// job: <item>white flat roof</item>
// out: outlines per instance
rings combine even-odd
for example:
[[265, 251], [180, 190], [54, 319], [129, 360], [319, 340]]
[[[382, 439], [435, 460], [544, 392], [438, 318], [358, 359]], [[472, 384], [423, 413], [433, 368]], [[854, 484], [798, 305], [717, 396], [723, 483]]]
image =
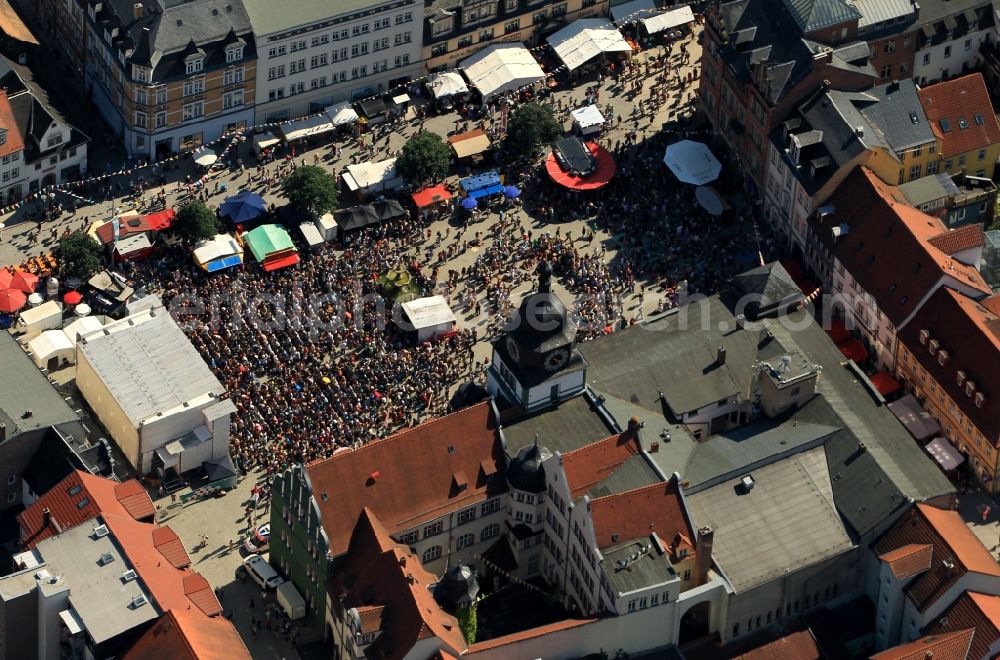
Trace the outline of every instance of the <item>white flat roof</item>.
[[576, 20], [547, 38], [548, 42], [568, 69], [574, 70], [602, 53], [617, 52], [631, 52], [632, 48], [610, 20], [599, 18], [590, 18]]
[[395, 157], [382, 161], [361, 163], [347, 166], [347, 172], [342, 175], [350, 190], [366, 189], [379, 184], [388, 184], [398, 181], [395, 170]]
[[533, 82], [539, 82], [545, 80], [545, 74], [531, 53], [523, 44], [517, 43], [493, 45], [462, 61], [459, 66], [464, 72], [470, 83], [477, 88], [484, 98], [518, 89]]
[[574, 120], [581, 128], [585, 128], [596, 125], [602, 125], [606, 120], [595, 105], [589, 105], [573, 110], [571, 114]]
[[220, 396], [226, 391], [181, 329], [163, 307], [142, 312], [106, 326], [102, 329], [84, 336], [77, 345], [78, 353], [83, 355], [132, 423], [138, 428], [140, 422], [212, 392]]
[[642, 19], [644, 26], [649, 34], [654, 34], [669, 29], [693, 22], [695, 19], [693, 12], [690, 6], [684, 6], [671, 11], [665, 12]]
[[431, 296], [402, 303], [403, 311], [415, 329], [427, 328], [443, 324], [456, 322], [456, 317], [445, 299], [441, 296]]

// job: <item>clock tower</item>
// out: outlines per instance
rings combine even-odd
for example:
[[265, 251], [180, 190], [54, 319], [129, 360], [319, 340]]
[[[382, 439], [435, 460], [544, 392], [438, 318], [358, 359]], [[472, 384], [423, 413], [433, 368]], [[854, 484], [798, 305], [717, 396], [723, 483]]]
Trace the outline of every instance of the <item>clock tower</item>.
[[537, 290], [523, 298], [517, 311], [511, 316], [504, 333], [493, 342], [492, 362], [487, 375], [487, 389], [491, 394], [513, 406], [521, 407], [529, 413], [554, 404], [578, 394], [584, 389], [587, 363], [576, 348], [577, 323], [557, 295], [551, 289], [552, 269], [544, 260], [535, 271], [538, 276]]

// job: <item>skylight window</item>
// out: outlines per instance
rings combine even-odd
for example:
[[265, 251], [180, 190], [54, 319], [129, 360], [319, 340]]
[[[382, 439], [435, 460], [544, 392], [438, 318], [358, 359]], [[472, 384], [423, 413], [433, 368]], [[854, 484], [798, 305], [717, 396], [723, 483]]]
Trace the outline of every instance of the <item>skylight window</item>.
[[951, 124], [947, 118], [942, 118], [939, 122], [942, 131], [946, 133], [951, 131]]
[[959, 128], [964, 130], [968, 128], [968, 124], [966, 119], [964, 117], [960, 117], [959, 116], [958, 121]]
[[979, 125], [983, 125], [984, 123], [984, 118], [982, 114], [977, 114], [974, 115], [975, 124]]
[[89, 498], [84, 497], [84, 498], [80, 500], [77, 504], [77, 508], [83, 510], [88, 504], [89, 506], [90, 502]]
[[68, 490], [68, 495], [73, 496], [81, 492], [82, 488], [81, 485], [77, 484], [73, 486]]
[[919, 120], [917, 113], [914, 112], [910, 112], [909, 114], [911, 121], [911, 123], [916, 124], [920, 121]]

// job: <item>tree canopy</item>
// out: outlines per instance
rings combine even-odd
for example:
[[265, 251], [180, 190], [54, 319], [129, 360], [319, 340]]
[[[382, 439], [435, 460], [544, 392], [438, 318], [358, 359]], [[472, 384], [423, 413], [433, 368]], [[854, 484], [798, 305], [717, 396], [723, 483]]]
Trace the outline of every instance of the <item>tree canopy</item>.
[[60, 274], [64, 277], [74, 277], [86, 281], [102, 267], [102, 250], [100, 244], [90, 235], [80, 232], [76, 232], [60, 239], [55, 251]]
[[338, 193], [335, 179], [320, 166], [299, 166], [282, 182], [281, 189], [291, 206], [302, 212], [322, 215], [336, 209], [338, 204]]
[[507, 131], [503, 144], [504, 152], [513, 160], [527, 160], [534, 159], [541, 155], [543, 146], [550, 143], [563, 134], [563, 128], [550, 108], [536, 103], [528, 103], [516, 109], [508, 120]]
[[171, 226], [171, 231], [187, 244], [191, 245], [203, 240], [210, 239], [220, 232], [219, 222], [215, 213], [200, 200], [191, 200], [182, 205], [178, 210]]
[[444, 179], [448, 175], [450, 155], [450, 149], [447, 143], [436, 133], [428, 131], [421, 131], [408, 141], [404, 146], [395, 164], [397, 174], [415, 188], [419, 188], [431, 183]]

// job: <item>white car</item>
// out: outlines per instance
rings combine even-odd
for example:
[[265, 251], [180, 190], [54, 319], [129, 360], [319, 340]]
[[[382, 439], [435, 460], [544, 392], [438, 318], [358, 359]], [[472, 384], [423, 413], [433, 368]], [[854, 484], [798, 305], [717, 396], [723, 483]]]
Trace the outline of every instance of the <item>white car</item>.
[[268, 590], [272, 589], [285, 581], [262, 556], [254, 554], [246, 558], [237, 570], [237, 577], [241, 578], [241, 572], [247, 574], [262, 588]]
[[245, 539], [243, 546], [247, 553], [254, 554], [260, 554], [268, 551], [269, 545], [270, 527], [268, 523], [260, 526]]

